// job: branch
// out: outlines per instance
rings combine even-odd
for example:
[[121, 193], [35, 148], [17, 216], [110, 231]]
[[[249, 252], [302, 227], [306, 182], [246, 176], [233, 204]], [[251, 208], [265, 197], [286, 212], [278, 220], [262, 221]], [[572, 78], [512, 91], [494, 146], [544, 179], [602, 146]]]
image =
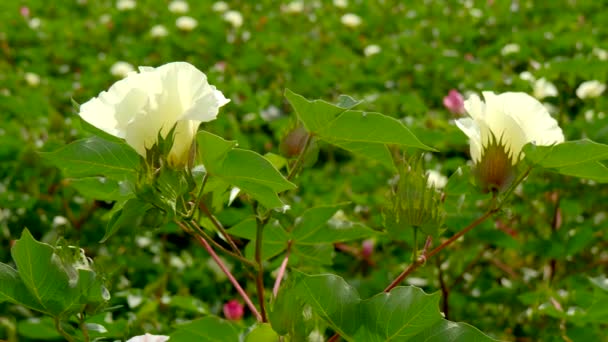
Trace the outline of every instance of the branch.
[[261, 308], [261, 312], [262, 322], [267, 322], [265, 306], [264, 293], [264, 285], [263, 280], [264, 272], [262, 260], [262, 253], [263, 231], [264, 227], [266, 223], [266, 220], [260, 220], [259, 218], [255, 218], [257, 222], [256, 231], [255, 259], [258, 266], [258, 271], [256, 280], [256, 284], [258, 296], [259, 304]]

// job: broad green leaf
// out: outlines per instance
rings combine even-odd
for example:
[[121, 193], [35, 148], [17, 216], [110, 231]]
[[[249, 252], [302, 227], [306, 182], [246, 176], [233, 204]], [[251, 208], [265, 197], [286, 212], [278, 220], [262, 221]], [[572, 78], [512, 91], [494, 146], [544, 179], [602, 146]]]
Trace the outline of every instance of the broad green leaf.
[[201, 158], [209, 174], [239, 188], [253, 197], [266, 207], [271, 208], [283, 207], [283, 203], [276, 193], [295, 188], [294, 184], [285, 179], [277, 169], [264, 157], [252, 151], [234, 148], [236, 144], [202, 130], [197, 136]]
[[122, 208], [115, 212], [106, 227], [105, 234], [100, 243], [104, 242], [119, 230], [125, 228], [130, 228], [135, 229], [139, 227], [147, 211], [153, 207], [151, 205], [133, 197], [127, 201]]
[[209, 316], [181, 325], [177, 326], [177, 330], [170, 335], [170, 342], [189, 342], [193, 341], [210, 342], [239, 341], [239, 330], [237, 325], [228, 321], [219, 318], [214, 316]]
[[0, 263], [0, 302], [8, 301], [15, 304], [19, 304], [37, 311], [44, 312], [45, 310], [43, 306], [33, 298], [33, 297], [29, 292], [20, 278], [18, 272], [6, 264]]
[[357, 155], [374, 160], [391, 169], [396, 170], [394, 164], [391, 154], [387, 146], [383, 144], [377, 143], [356, 142], [331, 139], [324, 139], [329, 143]]
[[170, 306], [184, 310], [190, 312], [198, 314], [207, 314], [208, 312], [207, 305], [199, 299], [189, 296], [181, 296], [172, 296], [170, 302]]
[[274, 331], [269, 323], [263, 323], [261, 324], [256, 324], [254, 328], [247, 334], [245, 338], [245, 342], [279, 342], [279, 335]]
[[421, 143], [418, 139], [403, 123], [396, 119], [379, 113], [369, 113], [350, 110], [357, 103], [352, 100], [343, 100], [339, 103], [345, 107], [337, 106], [321, 100], [310, 101], [299, 95], [287, 89], [285, 95], [300, 119], [309, 131], [322, 139], [329, 141], [356, 142], [390, 144], [420, 148], [426, 150], [432, 151], [435, 150]]
[[356, 340], [377, 341], [405, 341], [418, 334], [426, 328], [431, 327], [443, 318], [438, 309], [440, 297], [440, 293], [428, 294], [424, 293], [421, 289], [413, 287], [397, 287], [389, 293], [382, 293], [362, 302], [362, 319], [365, 323], [365, 328], [358, 333]]
[[295, 288], [295, 294], [302, 300], [311, 307], [314, 312], [321, 317], [336, 331], [340, 333], [342, 337], [350, 341], [362, 322], [361, 320], [359, 303], [360, 301], [359, 295], [355, 289], [345, 282], [342, 278], [332, 274], [316, 275], [308, 276], [297, 272], [298, 278]]
[[[109, 295], [93, 271], [86, 265], [85, 256], [81, 254], [79, 249], [56, 249], [49, 245], [36, 241], [26, 228], [21, 237], [15, 244], [11, 251], [12, 256], [17, 266], [18, 273], [31, 297], [42, 309], [40, 311], [56, 317], [68, 316], [84, 309], [86, 304], [91, 304], [93, 311], [109, 299]], [[74, 250], [77, 254], [70, 255]]]
[[378, 113], [371, 113], [349, 110], [336, 117], [330, 124], [324, 127], [317, 133], [321, 136], [345, 141], [375, 143], [390, 144], [414, 147], [431, 151], [435, 150], [430, 148], [419, 141], [417, 137], [401, 122], [394, 118]]
[[20, 336], [31, 340], [38, 341], [49, 340], [54, 341], [61, 340], [62, 336], [58, 333], [54, 325], [53, 320], [49, 317], [42, 317], [40, 318], [32, 318], [24, 320], [20, 320], [17, 325], [17, 331]]
[[608, 182], [608, 169], [605, 165], [600, 162], [596, 161], [591, 161], [593, 162], [588, 162], [557, 168], [556, 171], [561, 174], [581, 178], [587, 179], [602, 183]]
[[22, 234], [21, 238], [17, 240], [11, 251], [12, 257], [16, 264], [19, 275], [34, 301], [42, 307], [44, 312], [54, 316], [59, 316], [66, 308], [66, 303], [68, 299], [77, 295], [75, 288], [69, 286], [68, 276], [57, 264], [52, 261], [54, 250], [50, 245], [39, 242], [35, 240], [26, 228]]
[[312, 329], [309, 325], [312, 320], [304, 318], [305, 305], [296, 295], [294, 286], [294, 282], [286, 280], [282, 285], [276, 298], [272, 304], [268, 313], [268, 317], [274, 330], [281, 335], [289, 334], [296, 341], [298, 337], [302, 339], [308, 335]]
[[131, 179], [135, 179], [138, 166], [139, 166], [139, 155], [130, 147], [127, 144], [108, 141], [94, 136], [89, 138], [75, 141], [53, 152], [40, 152], [41, 156], [62, 170], [65, 176], [76, 178], [102, 176], [117, 180]]
[[128, 189], [120, 184], [120, 182], [113, 179], [102, 177], [86, 177], [82, 178], [74, 178], [69, 180], [69, 184], [83, 195], [90, 198], [110, 202], [112, 201], [123, 200], [130, 196], [132, 192]]
[[337, 220], [329, 222], [333, 215], [345, 204], [337, 204], [339, 205], [322, 206], [306, 210], [299, 219], [291, 234], [295, 245], [312, 245], [316, 244], [341, 242], [365, 238], [374, 235], [374, 231], [361, 224], [348, 221]]
[[608, 159], [608, 145], [602, 144], [586, 139], [575, 141], [568, 141], [563, 143], [550, 146], [539, 146], [529, 143], [524, 147], [524, 151], [526, 159], [533, 164], [549, 169], [559, 169], [575, 165]]
[[409, 340], [413, 342], [489, 342], [498, 341], [484, 334], [476, 328], [465, 323], [459, 323], [453, 322], [443, 319], [427, 329]]
[[335, 255], [334, 245], [330, 243], [325, 244], [303, 245], [294, 245], [292, 248], [292, 252], [290, 260], [290, 264], [298, 265], [300, 264], [311, 265], [316, 267], [321, 266], [329, 266], [333, 264], [333, 259]]
[[[350, 102], [351, 106], [339, 107], [322, 100], [316, 100], [310, 101], [302, 96], [295, 93], [288, 89], [285, 89], [285, 96], [308, 131], [316, 133], [324, 128], [336, 117], [340, 114], [353, 107], [357, 103]], [[347, 105], [346, 101], [341, 101], [341, 105]]]

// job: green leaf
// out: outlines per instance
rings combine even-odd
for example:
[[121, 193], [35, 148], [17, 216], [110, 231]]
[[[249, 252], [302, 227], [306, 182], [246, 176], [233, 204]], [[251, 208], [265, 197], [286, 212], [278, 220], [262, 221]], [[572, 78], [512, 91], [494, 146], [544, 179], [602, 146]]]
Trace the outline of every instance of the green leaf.
[[305, 245], [341, 242], [365, 238], [374, 235], [374, 231], [361, 224], [348, 221], [344, 221], [328, 222], [333, 216], [345, 204], [336, 204], [338, 205], [322, 206], [306, 210], [297, 221], [292, 233], [292, 238], [295, 245]]
[[17, 325], [17, 329], [19, 336], [32, 340], [36, 341], [47, 340], [52, 340], [57, 341], [58, 339], [62, 339], [62, 337], [57, 331], [54, 325], [53, 320], [49, 317], [43, 317], [39, 318], [33, 318], [19, 321]]
[[361, 330], [357, 335], [357, 340], [376, 341], [406, 341], [443, 318], [438, 309], [440, 297], [440, 293], [428, 294], [424, 293], [421, 289], [413, 287], [397, 287], [389, 293], [382, 293], [362, 302], [362, 317], [366, 328]]
[[278, 170], [264, 157], [252, 151], [234, 148], [235, 143], [201, 130], [197, 136], [197, 141], [200, 147], [201, 158], [210, 175], [217, 177], [249, 194], [267, 208], [278, 208], [284, 205], [276, 194], [286, 190], [294, 189], [295, 185], [284, 178]]
[[579, 164], [608, 159], [608, 145], [602, 144], [586, 139], [575, 141], [568, 141], [563, 143], [550, 146], [539, 146], [529, 143], [524, 147], [525, 158], [532, 163], [541, 167], [551, 169], [558, 169], [574, 165]]
[[433, 151], [435, 150], [423, 144], [403, 123], [396, 119], [379, 113], [369, 113], [350, 110], [357, 103], [352, 100], [339, 102], [345, 107], [337, 106], [321, 100], [310, 101], [286, 88], [285, 95], [299, 118], [310, 132], [323, 139], [329, 141], [356, 142], [390, 144], [420, 148], [426, 150]]
[[201, 314], [207, 314], [208, 312], [207, 305], [199, 299], [189, 296], [181, 296], [172, 296], [170, 302], [170, 306], [184, 310], [192, 313]]
[[300, 277], [296, 284], [295, 291], [296, 295], [303, 301], [311, 306], [312, 310], [326, 321], [333, 329], [341, 334], [341, 336], [350, 341], [361, 323], [359, 308], [359, 304], [360, 300], [359, 295], [355, 289], [349, 285], [340, 277], [330, 274], [306, 276], [301, 273], [295, 273]]
[[[93, 311], [109, 299], [109, 295], [95, 274], [88, 266], [83, 258], [87, 258], [76, 248], [56, 249], [49, 245], [36, 241], [26, 228], [22, 234], [21, 239], [17, 240], [11, 251], [12, 256], [17, 266], [18, 274], [29, 293], [31, 298], [41, 309], [33, 308], [55, 317], [66, 317], [76, 312], [82, 311], [86, 304], [93, 304]], [[78, 254], [70, 256], [74, 251]]]
[[239, 330], [236, 324], [230, 322], [213, 316], [209, 316], [178, 326], [176, 331], [170, 334], [170, 342], [189, 342], [193, 341], [210, 342], [239, 341]]
[[127, 201], [124, 206], [114, 213], [107, 225], [104, 237], [101, 239], [100, 243], [103, 243], [119, 230], [126, 227], [136, 228], [140, 225], [147, 211], [153, 207], [151, 205], [133, 197]]
[[103, 177], [86, 177], [82, 178], [74, 178], [69, 180], [69, 185], [73, 187], [83, 195], [89, 198], [110, 202], [113, 201], [123, 200], [130, 196], [133, 193], [126, 187], [121, 185], [120, 181]]
[[19, 304], [37, 311], [44, 312], [45, 310], [43, 306], [38, 303], [28, 291], [23, 282], [20, 278], [18, 272], [6, 264], [0, 263], [0, 302], [8, 301], [15, 304]]
[[249, 332], [245, 338], [245, 342], [274, 342], [279, 341], [279, 335], [274, 331], [269, 323], [263, 323], [261, 324], [256, 324], [254, 328]]
[[357, 155], [376, 161], [392, 170], [396, 170], [394, 164], [391, 154], [387, 146], [382, 144], [347, 141], [344, 141], [332, 139], [324, 139], [329, 143]]
[[303, 339], [309, 334], [312, 329], [310, 325], [312, 320], [304, 318], [304, 304], [296, 295], [293, 281], [286, 279], [280, 288], [278, 295], [271, 307], [269, 312], [268, 317], [274, 330], [281, 335], [285, 335], [289, 334], [293, 340]]
[[441, 319], [438, 323], [426, 329], [421, 333], [410, 339], [410, 341], [439, 342], [488, 342], [497, 341], [484, 334], [476, 328], [465, 323], [459, 323], [453, 322], [443, 319]]
[[527, 144], [524, 148], [525, 158], [532, 165], [565, 175], [588, 179], [600, 182], [608, 182], [608, 168], [598, 161], [608, 159], [608, 145], [600, 144], [587, 139], [575, 141], [570, 141], [550, 146], [537, 146], [531, 143]]
[[117, 180], [125, 180], [123, 179], [135, 180], [137, 169], [139, 165], [139, 155], [130, 147], [123, 143], [112, 142], [95, 136], [85, 139], [75, 141], [53, 152], [40, 152], [41, 156], [62, 170], [65, 177], [71, 177], [75, 178], [101, 176]]

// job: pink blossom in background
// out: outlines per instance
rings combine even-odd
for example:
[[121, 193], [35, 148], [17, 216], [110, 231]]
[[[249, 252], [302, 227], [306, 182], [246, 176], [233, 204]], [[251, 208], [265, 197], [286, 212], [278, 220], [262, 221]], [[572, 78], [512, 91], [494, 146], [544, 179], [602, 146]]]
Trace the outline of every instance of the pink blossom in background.
[[20, 9], [20, 13], [24, 18], [28, 18], [30, 15], [30, 9], [28, 7], [24, 6], [23, 5]]
[[243, 305], [236, 300], [231, 300], [224, 304], [223, 309], [224, 316], [229, 320], [240, 320], [242, 317], [244, 313], [244, 309]]
[[464, 100], [462, 96], [457, 90], [453, 89], [449, 91], [447, 96], [443, 98], [443, 103], [446, 108], [451, 112], [455, 114], [464, 114]]
[[370, 239], [369, 239], [362, 241], [362, 248], [361, 253], [364, 259], [368, 259], [372, 256], [374, 248], [374, 240]]

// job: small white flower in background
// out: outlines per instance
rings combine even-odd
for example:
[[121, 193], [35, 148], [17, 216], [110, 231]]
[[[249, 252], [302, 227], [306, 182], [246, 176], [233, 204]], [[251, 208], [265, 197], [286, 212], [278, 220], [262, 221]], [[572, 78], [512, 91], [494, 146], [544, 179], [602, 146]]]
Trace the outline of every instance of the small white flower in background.
[[335, 7], [342, 8], [346, 8], [348, 5], [348, 1], [346, 0], [334, 0], [333, 3]]
[[520, 47], [519, 45], [514, 43], [512, 43], [505, 45], [501, 50], [501, 54], [504, 56], [517, 53], [520, 51]]
[[535, 76], [534, 78], [533, 74], [528, 71], [523, 71], [525, 72], [520, 73], [519, 77], [521, 77], [519, 78], [525, 81], [532, 82], [536, 81], [535, 80]]
[[111, 66], [110, 72], [113, 76], [123, 78], [127, 76], [127, 75], [135, 70], [133, 66], [130, 63], [122, 61], [118, 61]]
[[492, 92], [483, 92], [485, 103], [475, 94], [468, 98], [464, 103], [466, 111], [470, 117], [456, 120], [457, 126], [469, 137], [471, 157], [476, 165], [475, 172], [479, 183], [483, 191], [498, 191], [503, 190], [509, 186], [513, 180], [515, 171], [514, 167], [523, 157], [522, 148], [529, 142], [544, 146], [560, 143], [564, 141], [563, 133], [557, 122], [539, 101], [524, 93], [509, 92], [496, 95]]
[[162, 25], [159, 25], [161, 24], [153, 26], [150, 30], [150, 35], [154, 38], [160, 38], [164, 37], [168, 35], [168, 31], [166, 27]]
[[187, 13], [189, 10], [189, 5], [186, 1], [180, 0], [175, 0], [171, 2], [170, 2], [168, 6], [168, 10], [173, 13], [177, 13], [182, 14]]
[[29, 72], [27, 72], [24, 74], [24, 78], [26, 82], [29, 86], [35, 87], [39, 85], [41, 80], [39, 75], [35, 74], [37, 73]]
[[243, 22], [243, 18], [241, 13], [237, 11], [233, 10], [232, 10], [225, 12], [223, 17], [225, 21], [229, 22], [233, 27], [238, 28], [242, 26]]
[[304, 3], [300, 1], [292, 1], [286, 5], [282, 6], [282, 11], [286, 13], [293, 13], [291, 14], [299, 13], [303, 12], [304, 8]]
[[118, 0], [116, 4], [116, 8], [120, 11], [124, 11], [134, 9], [136, 6], [136, 1], [132, 0]]
[[32, 18], [32, 19], [28, 21], [28, 25], [31, 29], [36, 30], [41, 27], [41, 20], [38, 18]]
[[192, 31], [198, 24], [197, 20], [189, 16], [182, 16], [176, 19], [176, 27], [179, 29], [183, 31]]
[[53, 227], [56, 227], [66, 225], [69, 223], [68, 219], [62, 216], [55, 216], [52, 223]]
[[477, 8], [471, 8], [469, 11], [470, 16], [476, 18], [481, 18], [483, 15], [483, 11]]
[[534, 82], [533, 87], [533, 93], [534, 97], [540, 100], [547, 97], [554, 97], [558, 95], [557, 87], [552, 83], [548, 81], [544, 78], [540, 78]]
[[364, 55], [367, 57], [377, 54], [381, 52], [381, 47], [375, 44], [372, 44], [367, 46], [364, 49]]
[[109, 14], [104, 14], [99, 17], [99, 22], [104, 25], [105, 25], [111, 22], [112, 18], [113, 17]]
[[604, 50], [605, 49], [597, 48], [597, 47], [593, 49], [592, 52], [600, 61], [607, 61], [608, 59], [608, 51]]
[[221, 13], [227, 11], [229, 8], [228, 4], [226, 2], [222, 1], [217, 1], [219, 2], [215, 2], [212, 6], [212, 10], [215, 12], [219, 12]]
[[449, 179], [438, 171], [434, 170], [427, 170], [428, 182], [426, 183], [430, 186], [432, 186], [436, 189], [443, 189], [446, 185]]
[[129, 342], [165, 342], [169, 340], [169, 336], [159, 335], [154, 335], [147, 333], [145, 335], [135, 336], [126, 341]]
[[576, 91], [576, 95], [581, 99], [594, 98], [598, 97], [605, 91], [606, 85], [597, 80], [590, 80], [592, 81], [587, 81], [580, 84]]
[[125, 78], [112, 85], [108, 91], [103, 91], [96, 97], [81, 105], [79, 115], [86, 121], [107, 133], [123, 139], [142, 156], [146, 157], [146, 149], [156, 145], [159, 134], [165, 139], [175, 125], [173, 145], [169, 153], [168, 160], [172, 166], [182, 166], [186, 164], [191, 146], [200, 123], [214, 120], [218, 116], [219, 108], [229, 102], [220, 91], [208, 83], [206, 75], [188, 62], [173, 62], [156, 68], [148, 67], [140, 67], [138, 72], [131, 73]]
[[352, 27], [353, 28], [359, 26], [362, 22], [361, 18], [358, 15], [350, 13], [349, 13], [342, 15], [341, 20], [342, 24], [348, 27]]

